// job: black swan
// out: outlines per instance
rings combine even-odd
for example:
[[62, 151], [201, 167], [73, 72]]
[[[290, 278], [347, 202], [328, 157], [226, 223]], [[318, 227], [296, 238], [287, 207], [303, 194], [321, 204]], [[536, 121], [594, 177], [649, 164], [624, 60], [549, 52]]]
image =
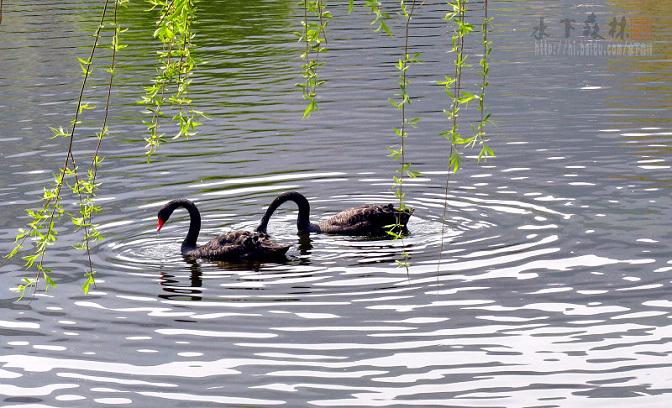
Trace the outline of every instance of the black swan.
[[391, 225], [398, 224], [402, 225], [405, 233], [407, 222], [415, 209], [409, 208], [402, 210], [395, 209], [392, 204], [382, 205], [364, 205], [344, 210], [325, 220], [321, 221], [317, 224], [311, 223], [309, 219], [310, 207], [308, 200], [301, 193], [291, 191], [280, 194], [269, 206], [256, 230], [259, 233], [266, 233], [268, 223], [271, 216], [278, 207], [287, 201], [292, 201], [297, 204], [299, 211], [297, 221], [297, 228], [299, 233], [308, 233], [312, 232], [332, 234], [351, 235], [386, 235]]
[[215, 260], [233, 261], [238, 260], [256, 260], [283, 259], [290, 246], [280, 245], [271, 241], [268, 235], [262, 232], [238, 231], [233, 231], [221, 234], [204, 245], [198, 246], [197, 241], [201, 226], [201, 217], [199, 211], [194, 203], [186, 199], [176, 199], [169, 202], [158, 211], [157, 233], [163, 226], [167, 222], [174, 210], [180, 207], [185, 208], [190, 214], [190, 225], [188, 233], [181, 246], [181, 254], [188, 258], [204, 258]]

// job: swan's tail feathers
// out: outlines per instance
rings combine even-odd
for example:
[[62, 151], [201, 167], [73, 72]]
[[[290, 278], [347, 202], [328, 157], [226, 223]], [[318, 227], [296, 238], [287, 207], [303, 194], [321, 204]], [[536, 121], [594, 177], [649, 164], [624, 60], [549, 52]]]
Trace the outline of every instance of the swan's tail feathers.
[[269, 253], [275, 254], [279, 254], [283, 255], [287, 253], [287, 252], [291, 246], [292, 245], [288, 245], [276, 244], [275, 243], [270, 245], [265, 248]]
[[266, 259], [270, 260], [277, 259], [284, 259], [286, 256], [286, 254], [291, 246], [289, 245], [283, 245], [274, 243], [269, 245], [268, 244], [263, 247], [255, 258], [258, 259]]

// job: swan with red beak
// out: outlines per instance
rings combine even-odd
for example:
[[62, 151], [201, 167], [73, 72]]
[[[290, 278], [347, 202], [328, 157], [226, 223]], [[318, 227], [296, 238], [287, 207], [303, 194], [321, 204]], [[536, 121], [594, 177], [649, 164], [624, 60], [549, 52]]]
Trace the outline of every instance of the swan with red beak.
[[227, 261], [248, 260], [286, 260], [285, 255], [290, 246], [273, 243], [267, 234], [259, 232], [241, 231], [233, 231], [221, 234], [203, 245], [196, 245], [201, 226], [201, 216], [195, 204], [187, 199], [177, 199], [169, 202], [158, 211], [157, 232], [159, 232], [177, 208], [183, 208], [187, 210], [190, 216], [190, 223], [188, 232], [181, 246], [181, 252], [184, 257], [193, 259], [198, 258]]

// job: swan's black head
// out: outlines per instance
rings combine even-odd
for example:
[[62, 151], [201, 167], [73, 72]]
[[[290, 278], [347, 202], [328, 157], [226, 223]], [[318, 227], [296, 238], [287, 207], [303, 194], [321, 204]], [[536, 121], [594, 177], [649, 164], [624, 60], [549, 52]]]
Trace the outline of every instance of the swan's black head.
[[157, 228], [157, 232], [159, 232], [177, 207], [183, 207], [188, 208], [195, 205], [190, 200], [184, 199], [176, 199], [171, 201], [166, 204], [160, 209], [158, 213]]

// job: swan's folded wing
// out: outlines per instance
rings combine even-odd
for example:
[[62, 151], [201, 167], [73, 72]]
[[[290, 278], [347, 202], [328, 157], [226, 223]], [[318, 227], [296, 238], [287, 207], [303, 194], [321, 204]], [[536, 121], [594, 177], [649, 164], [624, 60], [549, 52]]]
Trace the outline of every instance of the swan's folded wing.
[[354, 207], [340, 212], [319, 224], [323, 232], [330, 233], [357, 235], [384, 235], [391, 225], [399, 223], [405, 226], [413, 210], [409, 208], [402, 212], [397, 211], [392, 204], [385, 205], [363, 205], [358, 207]]
[[283, 256], [290, 247], [272, 242], [269, 237], [265, 234], [256, 233], [247, 231], [234, 231], [221, 234], [214, 239], [196, 249], [193, 254], [200, 257], [222, 260], [253, 259], [270, 258]]
[[362, 206], [350, 208], [342, 211], [336, 214], [325, 221], [329, 224], [335, 226], [342, 226], [344, 227], [351, 226], [362, 223], [371, 222], [372, 217], [376, 217], [379, 212], [381, 206], [375, 205], [362, 205]]

